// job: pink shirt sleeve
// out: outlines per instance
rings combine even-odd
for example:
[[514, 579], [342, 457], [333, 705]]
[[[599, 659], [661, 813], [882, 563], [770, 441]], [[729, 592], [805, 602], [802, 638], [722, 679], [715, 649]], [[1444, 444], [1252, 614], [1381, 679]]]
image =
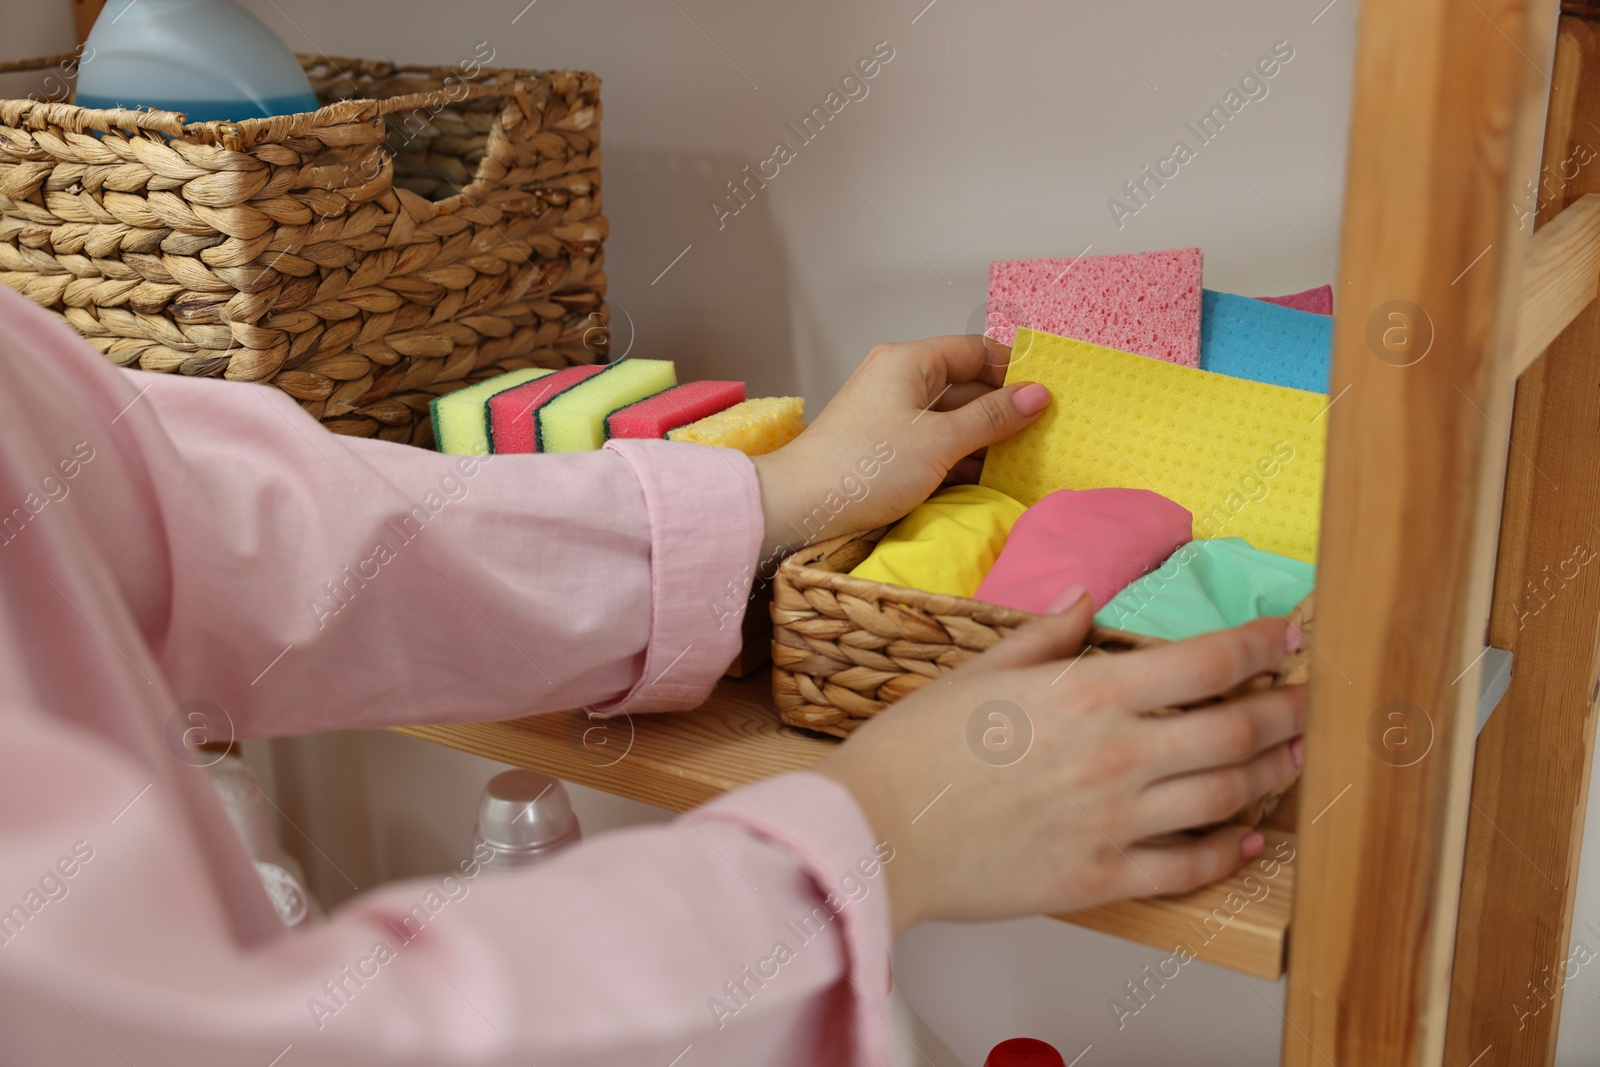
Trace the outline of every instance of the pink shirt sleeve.
[[673, 710], [698, 704], [738, 649], [742, 603], [718, 609], [718, 591], [747, 588], [762, 536], [758, 486], [751, 461], [737, 452], [658, 441], [617, 441], [592, 454], [451, 457], [398, 444], [326, 434], [278, 390], [140, 374], [132, 383], [149, 390], [121, 419], [139, 454], [154, 506], [165, 557], [174, 565], [164, 626], [156, 636], [164, 671], [175, 684], [226, 707], [245, 737], [398, 722], [477, 721], [587, 705], [605, 712]]
[[173, 722], [187, 700], [223, 707], [241, 737], [418, 721], [473, 721], [586, 704], [608, 712], [664, 710], [698, 702], [736, 649], [739, 628], [725, 589], [747, 587], [762, 531], [753, 467], [738, 454], [651, 441], [580, 455], [462, 460], [377, 441], [331, 436], [274, 390], [115, 370], [59, 323], [0, 286], [0, 769], [0, 1028], [8, 1059], [31, 1063], [282, 1064], [885, 1064], [888, 921], [882, 864], [892, 859], [845, 790], [818, 775], [793, 775], [736, 792], [670, 825], [604, 836], [535, 871], [498, 873], [476, 865], [437, 879], [372, 888], [313, 929], [284, 934], [204, 772], [175, 757]]

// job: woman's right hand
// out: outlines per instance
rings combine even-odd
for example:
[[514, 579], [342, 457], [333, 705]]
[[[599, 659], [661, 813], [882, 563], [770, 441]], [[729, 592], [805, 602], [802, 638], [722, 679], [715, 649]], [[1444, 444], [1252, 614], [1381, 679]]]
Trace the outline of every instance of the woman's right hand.
[[[1083, 596], [1063, 612], [1038, 619], [996, 646], [870, 719], [816, 769], [850, 789], [879, 839], [895, 849], [885, 869], [895, 933], [923, 920], [988, 920], [1076, 910], [1117, 899], [1184, 892], [1226, 877], [1262, 850], [1261, 835], [1232, 824], [1179, 844], [1140, 844], [1152, 835], [1215, 823], [1292, 781], [1299, 765], [1305, 698], [1303, 685], [1267, 689], [1181, 714], [1157, 716], [1148, 712], [1205, 699], [1277, 665], [1301, 638], [1283, 619], [1273, 618], [1163, 646], [1109, 655], [1081, 655], [1092, 617], [1092, 603]], [[996, 757], [978, 740], [986, 729], [1014, 730], [1025, 754]]]

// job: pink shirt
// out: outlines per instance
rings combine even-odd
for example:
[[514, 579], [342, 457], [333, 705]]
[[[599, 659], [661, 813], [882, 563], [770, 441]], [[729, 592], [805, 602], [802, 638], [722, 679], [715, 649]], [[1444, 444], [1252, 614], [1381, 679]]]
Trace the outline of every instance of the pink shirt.
[[204, 771], [176, 758], [170, 725], [180, 704], [203, 699], [225, 708], [240, 739], [340, 728], [491, 720], [588, 704], [612, 715], [693, 707], [735, 652], [739, 628], [722, 591], [748, 587], [762, 532], [754, 467], [738, 453], [660, 441], [618, 442], [597, 453], [465, 459], [325, 432], [285, 395], [265, 387], [117, 370], [64, 324], [0, 285], [0, 1063], [26, 1065], [526, 1065], [887, 1064], [888, 906], [877, 842], [848, 791], [817, 775], [788, 775], [733, 793], [667, 826], [606, 834], [531, 872], [476, 871], [372, 888], [311, 928], [285, 933]]

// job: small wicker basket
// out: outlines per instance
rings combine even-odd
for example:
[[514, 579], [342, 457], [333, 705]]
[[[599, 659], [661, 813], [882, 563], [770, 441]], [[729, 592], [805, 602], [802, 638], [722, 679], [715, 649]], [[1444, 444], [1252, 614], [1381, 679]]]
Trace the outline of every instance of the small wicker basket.
[[[509, 369], [596, 361], [606, 353], [602, 241], [607, 233], [599, 192], [599, 78], [586, 72], [402, 67], [380, 62], [302, 57], [324, 107], [312, 112], [265, 119], [185, 124], [181, 115], [162, 111], [94, 110], [46, 100], [0, 100], [0, 280], [59, 314], [118, 365], [276, 385], [335, 431], [431, 446], [428, 401], [439, 395]], [[0, 65], [0, 71], [68, 69], [72, 56]]]
[[[863, 561], [889, 527], [818, 543], [782, 562], [774, 585], [773, 688], [775, 702], [786, 724], [843, 738], [879, 711], [1000, 641], [1036, 616], [972, 599], [934, 593], [852, 577], [848, 572]], [[1275, 671], [1245, 681], [1233, 693], [1305, 681], [1310, 674], [1310, 643], [1284, 660]], [[1162, 644], [1160, 639], [1094, 626], [1087, 640], [1096, 652], [1111, 653]], [[1312, 628], [1314, 594], [1297, 605], [1289, 617], [1309, 636]], [[1254, 825], [1276, 804], [1279, 794], [1243, 811], [1236, 819]]]

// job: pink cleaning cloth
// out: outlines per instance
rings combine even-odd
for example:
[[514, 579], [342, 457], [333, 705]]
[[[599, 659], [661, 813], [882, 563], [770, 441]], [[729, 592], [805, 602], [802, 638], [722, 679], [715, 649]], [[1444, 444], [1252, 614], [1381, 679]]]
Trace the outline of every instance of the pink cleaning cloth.
[[1103, 488], [1083, 490], [1060, 490], [1044, 497], [1016, 520], [1004, 548], [976, 593], [976, 599], [1037, 614], [1041, 614], [1062, 591], [1080, 583], [1087, 589], [1097, 611], [1132, 582], [1154, 569], [1192, 538], [1192, 515], [1188, 509], [1153, 491], [1127, 488]]
[[1202, 252], [1196, 248], [1091, 257], [1005, 261], [991, 263], [985, 335], [1011, 345], [1017, 327], [1023, 326], [1193, 368], [1200, 364]]
[[1311, 313], [1327, 315], [1333, 315], [1333, 295], [1331, 285], [1325, 285], [1293, 294], [1280, 296], [1256, 297], [1257, 300]]

